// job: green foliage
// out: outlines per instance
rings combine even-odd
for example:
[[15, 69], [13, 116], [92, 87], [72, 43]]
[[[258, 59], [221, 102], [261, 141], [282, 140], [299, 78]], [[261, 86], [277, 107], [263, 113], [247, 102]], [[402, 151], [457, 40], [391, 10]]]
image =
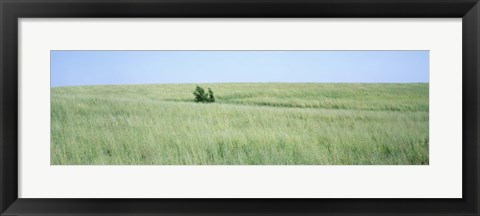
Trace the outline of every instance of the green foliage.
[[209, 87], [208, 89], [208, 93], [205, 93], [205, 90], [201, 87], [197, 85], [195, 90], [193, 93], [195, 102], [200, 103], [211, 103], [215, 102], [215, 98], [213, 94], [213, 92]]
[[205, 90], [201, 87], [197, 85], [195, 91], [194, 90], [193, 94], [195, 97], [195, 102], [206, 102], [208, 98], [208, 96], [205, 92]]
[[212, 92], [211, 88], [208, 88], [208, 97], [207, 101], [211, 103], [215, 102], [215, 99], [213, 91]]
[[208, 84], [215, 92], [216, 102], [207, 106], [192, 102], [191, 90], [196, 88], [193, 84], [131, 85], [56, 87], [51, 89], [51, 165], [250, 165], [369, 165], [388, 165], [429, 164], [429, 96], [427, 83], [411, 84], [364, 84], [250, 83], [230, 84]]

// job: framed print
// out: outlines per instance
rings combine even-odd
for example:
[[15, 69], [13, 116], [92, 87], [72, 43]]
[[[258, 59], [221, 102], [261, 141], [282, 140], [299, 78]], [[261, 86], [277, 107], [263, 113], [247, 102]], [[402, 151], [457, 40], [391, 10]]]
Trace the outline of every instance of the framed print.
[[296, 1], [175, 1], [153, 0], [139, 2], [74, 0], [50, 1], [3, 1], [0, 8], [2, 16], [1, 59], [1, 215], [203, 215], [207, 214], [248, 215], [478, 215], [478, 120], [479, 6], [477, 1], [419, 0], [404, 2], [386, 0], [374, 1], [332, 1], [328, 0]]

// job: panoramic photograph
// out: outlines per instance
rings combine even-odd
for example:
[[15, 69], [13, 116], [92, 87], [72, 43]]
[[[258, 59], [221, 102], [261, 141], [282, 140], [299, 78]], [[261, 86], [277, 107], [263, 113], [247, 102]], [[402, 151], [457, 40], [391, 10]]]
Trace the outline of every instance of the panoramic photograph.
[[51, 132], [50, 159], [51, 165], [429, 165], [429, 51], [262, 51], [112, 51], [52, 50], [50, 54], [51, 80]]

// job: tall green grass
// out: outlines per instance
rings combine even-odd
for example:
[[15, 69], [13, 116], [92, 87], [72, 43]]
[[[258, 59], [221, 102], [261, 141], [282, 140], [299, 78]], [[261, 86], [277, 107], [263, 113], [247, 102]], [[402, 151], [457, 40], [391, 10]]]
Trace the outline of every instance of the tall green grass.
[[336, 165], [371, 164], [383, 165], [392, 164], [429, 164], [428, 84], [327, 84], [303, 83], [299, 84], [277, 83], [229, 83], [225, 84], [205, 84], [201, 86], [212, 88], [218, 101], [212, 104], [194, 103], [192, 94], [196, 84], [120, 85], [68, 87], [51, 88], [51, 164], [56, 165], [88, 165], [92, 164], [141, 165]]

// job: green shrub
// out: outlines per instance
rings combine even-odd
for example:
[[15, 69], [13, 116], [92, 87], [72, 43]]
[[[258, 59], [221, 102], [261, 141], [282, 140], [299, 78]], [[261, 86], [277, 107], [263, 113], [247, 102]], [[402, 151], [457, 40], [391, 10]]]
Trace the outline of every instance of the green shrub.
[[208, 95], [207, 102], [211, 103], [215, 102], [215, 98], [213, 92], [209, 87], [208, 89]]
[[205, 93], [205, 90], [201, 87], [197, 85], [195, 90], [193, 93], [195, 102], [200, 103], [211, 103], [215, 102], [215, 98], [213, 92], [209, 87], [208, 89], [208, 93]]

